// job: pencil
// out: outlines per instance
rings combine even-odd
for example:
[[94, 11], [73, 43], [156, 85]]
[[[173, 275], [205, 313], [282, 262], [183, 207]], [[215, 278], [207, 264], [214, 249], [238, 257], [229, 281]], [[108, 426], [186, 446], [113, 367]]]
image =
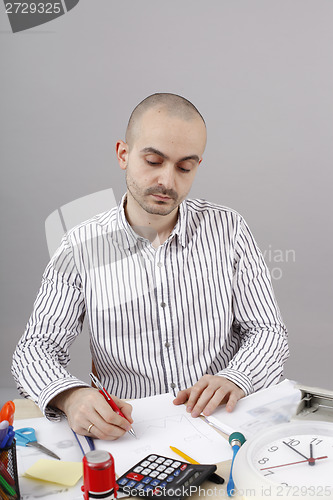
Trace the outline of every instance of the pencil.
[[[200, 463], [190, 457], [183, 452], [176, 448], [177, 447], [170, 446], [170, 449], [175, 453], [190, 463], [200, 465]], [[224, 482], [224, 478], [215, 473], [212, 473], [208, 478], [208, 479], [216, 484], [223, 484]]]
[[7, 491], [10, 494], [8, 495], [14, 496], [16, 495], [16, 491], [10, 486], [4, 478], [0, 475], [0, 483], [3, 489]]

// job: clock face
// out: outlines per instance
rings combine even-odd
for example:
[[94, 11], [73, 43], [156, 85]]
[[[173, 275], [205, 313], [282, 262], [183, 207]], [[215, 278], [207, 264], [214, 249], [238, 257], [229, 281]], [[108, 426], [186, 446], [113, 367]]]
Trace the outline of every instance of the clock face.
[[276, 483], [288, 486], [315, 486], [327, 484], [333, 486], [333, 435], [331, 436], [316, 433], [304, 434], [294, 433], [272, 441], [259, 448], [253, 455], [253, 462], [260, 474], [264, 477]]
[[297, 494], [303, 498], [317, 498], [321, 496], [325, 498], [333, 498], [333, 424], [322, 422], [304, 422], [299, 421], [280, 425], [267, 429], [245, 443], [236, 456], [234, 467], [234, 480], [237, 488], [243, 491], [249, 488], [254, 488], [258, 497], [264, 497], [265, 488], [275, 492], [277, 498], [287, 496], [293, 497]]

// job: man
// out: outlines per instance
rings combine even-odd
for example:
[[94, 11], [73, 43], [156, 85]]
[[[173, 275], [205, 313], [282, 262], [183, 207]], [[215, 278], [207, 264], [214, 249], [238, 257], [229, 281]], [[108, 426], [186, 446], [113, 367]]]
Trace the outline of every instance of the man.
[[[116, 147], [119, 165], [126, 173], [127, 192], [118, 207], [77, 226], [64, 237], [60, 247], [47, 267], [33, 313], [13, 358], [13, 374], [23, 395], [32, 397], [49, 418], [61, 410], [66, 414], [70, 425], [76, 432], [104, 439], [116, 439], [128, 431], [132, 423], [131, 406], [117, 398], [135, 398], [174, 391], [176, 404], [187, 402], [187, 409], [194, 418], [202, 412], [209, 416], [222, 401], [230, 412], [244, 395], [277, 382], [288, 354], [287, 335], [275, 301], [267, 269], [245, 221], [233, 210], [201, 200], [185, 200], [201, 162], [206, 143], [206, 126], [198, 110], [187, 99], [171, 94], [155, 94], [142, 101], [133, 111], [126, 131], [126, 142], [118, 141]], [[98, 391], [69, 374], [66, 369], [69, 359], [68, 348], [80, 332], [85, 313], [89, 320], [93, 361], [99, 378], [113, 396], [126, 418], [115, 414]]]

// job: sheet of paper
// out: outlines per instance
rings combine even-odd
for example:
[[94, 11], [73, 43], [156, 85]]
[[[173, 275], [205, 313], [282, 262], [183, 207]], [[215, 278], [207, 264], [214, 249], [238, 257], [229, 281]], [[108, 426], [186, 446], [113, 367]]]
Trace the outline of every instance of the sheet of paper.
[[24, 472], [25, 477], [26, 477], [58, 484], [65, 486], [74, 486], [79, 480], [82, 477], [83, 471], [82, 461], [78, 462], [72, 462], [44, 459], [40, 459], [36, 462]]
[[301, 398], [300, 390], [294, 388], [295, 383], [287, 379], [278, 384], [252, 394], [238, 401], [236, 408], [231, 414], [225, 410], [225, 406], [217, 409], [212, 416], [206, 418], [207, 421], [227, 434], [237, 431], [242, 432], [247, 439], [263, 429], [284, 422], [288, 422], [294, 413]]
[[174, 396], [170, 394], [164, 394], [129, 402], [133, 407], [132, 417], [134, 421], [133, 428], [137, 436], [137, 440], [128, 434], [116, 441], [95, 441], [96, 448], [109, 451], [114, 456], [116, 472], [120, 475], [147, 455], [153, 453], [176, 459], [180, 457], [171, 450], [170, 446], [176, 447], [200, 463], [217, 463], [232, 458], [232, 453], [229, 443], [205, 422], [200, 418], [194, 418], [187, 413], [184, 405], [176, 406], [172, 403]]

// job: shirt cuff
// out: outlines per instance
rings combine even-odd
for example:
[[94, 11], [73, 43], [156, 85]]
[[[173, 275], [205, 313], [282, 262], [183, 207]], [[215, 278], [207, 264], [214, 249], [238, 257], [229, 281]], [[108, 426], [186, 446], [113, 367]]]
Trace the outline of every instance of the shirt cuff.
[[254, 392], [253, 386], [251, 380], [244, 374], [236, 370], [228, 368], [225, 369], [217, 373], [216, 375], [225, 377], [226, 378], [237, 385], [238, 386], [245, 392], [245, 396], [247, 396], [252, 393]]
[[64, 414], [61, 410], [51, 406], [49, 404], [50, 401], [59, 394], [66, 390], [74, 388], [85, 387], [91, 387], [86, 383], [73, 377], [65, 377], [57, 380], [48, 385], [41, 393], [38, 399], [38, 405], [41, 410], [47, 419], [55, 421], [60, 421]]

